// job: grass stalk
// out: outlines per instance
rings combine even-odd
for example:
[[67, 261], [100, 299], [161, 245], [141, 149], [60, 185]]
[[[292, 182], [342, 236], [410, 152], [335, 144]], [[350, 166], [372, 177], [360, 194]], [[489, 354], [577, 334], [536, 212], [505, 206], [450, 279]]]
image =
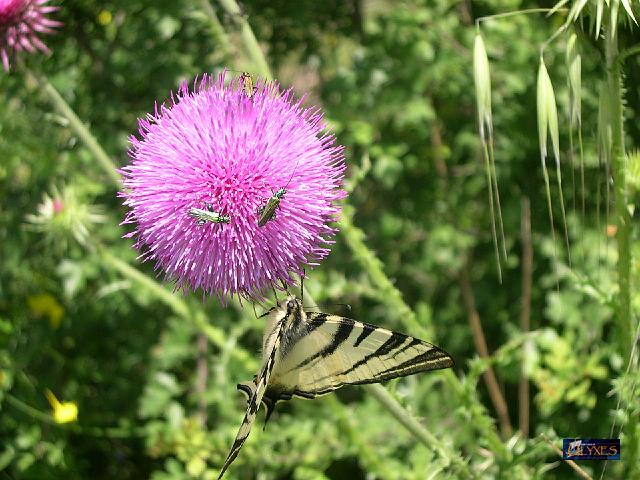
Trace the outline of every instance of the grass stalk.
[[212, 33], [222, 51], [222, 54], [225, 60], [229, 59], [231, 55], [231, 44], [223, 26], [217, 16], [216, 13], [209, 0], [198, 0], [200, 6], [200, 10], [205, 14], [209, 21], [209, 25]]
[[496, 225], [496, 219], [494, 201], [493, 183], [491, 165], [487, 145], [487, 140], [482, 139], [483, 147], [483, 153], [488, 187], [491, 224], [492, 237], [494, 246], [494, 254], [495, 252], [497, 270], [499, 283], [502, 284], [502, 273], [500, 255], [497, 232]]
[[[172, 309], [175, 314], [192, 323], [205, 335], [212, 344], [221, 349], [225, 347], [227, 337], [224, 331], [207, 323], [205, 312], [200, 309], [191, 309], [185, 299], [170, 291], [155, 280], [113, 255], [105, 249], [101, 249], [99, 253], [104, 264], [130, 280], [139, 284]], [[256, 365], [255, 361], [249, 353], [237, 346], [233, 349], [232, 356], [239, 362], [248, 368]]]
[[[578, 466], [576, 462], [572, 460], [566, 460], [565, 462], [574, 470], [579, 477], [585, 480], [593, 480], [591, 476], [579, 466]], [[551, 447], [554, 452], [562, 458], [563, 457], [563, 453], [547, 436], [543, 434], [542, 437], [547, 444]]]
[[489, 156], [491, 171], [491, 175], [494, 186], [495, 197], [498, 217], [498, 224], [500, 233], [500, 237], [502, 245], [502, 251], [503, 259], [507, 262], [507, 257], [506, 244], [504, 232], [504, 226], [502, 214], [500, 197], [497, 180], [493, 142], [493, 134], [490, 133], [488, 142], [489, 146]]
[[576, 160], [575, 162], [574, 141], [574, 132], [575, 126], [570, 118], [569, 139], [569, 154], [571, 170], [571, 176], [572, 198], [572, 209], [575, 217], [577, 210], [577, 192], [576, 187], [575, 168]]
[[272, 73], [260, 46], [255, 36], [238, 3], [234, 0], [219, 0], [220, 4], [239, 29], [242, 42], [249, 57], [256, 70], [257, 74], [267, 80], [272, 80]]
[[[531, 215], [530, 202], [528, 197], [524, 197], [522, 203], [521, 226], [522, 258], [522, 297], [521, 304], [520, 325], [522, 333], [526, 335], [530, 330], [531, 298], [532, 294], [533, 272], [533, 253], [531, 227]], [[524, 361], [526, 354], [530, 347], [531, 342], [528, 338], [524, 343], [522, 348], [523, 354], [523, 366], [519, 383], [518, 395], [519, 413], [519, 428], [522, 433], [523, 437], [528, 438], [529, 434], [529, 411], [530, 407], [529, 388], [529, 381], [524, 370]]]
[[33, 72], [27, 68], [23, 68], [28, 78], [38, 84], [41, 90], [46, 96], [48, 100], [57, 112], [69, 121], [69, 125], [95, 158], [98, 164], [107, 175], [111, 182], [113, 182], [117, 189], [121, 189], [120, 176], [117, 170], [117, 165], [101, 146], [89, 129], [80, 119], [69, 105], [50, 82], [41, 74]]
[[480, 23], [484, 21], [501, 19], [516, 16], [528, 14], [543, 13], [564, 13], [568, 10], [565, 8], [533, 8], [503, 13], [486, 16], [478, 17], [476, 20], [476, 24], [478, 27]]
[[[582, 127], [580, 122], [578, 125], [578, 144], [580, 159], [580, 171], [581, 193], [581, 199], [582, 217], [583, 223], [585, 222], [586, 214], [586, 208], [585, 185], [585, 178], [584, 157], [583, 144], [582, 131]], [[584, 225], [583, 226], [583, 234], [584, 232]]]
[[453, 451], [430, 432], [403, 408], [401, 404], [382, 386], [378, 384], [364, 385], [365, 390], [391, 413], [395, 419], [414, 435], [421, 443], [432, 449], [452, 467], [460, 476], [456, 478], [473, 478], [476, 476], [472, 472], [467, 464], [458, 454]]
[[[479, 356], [484, 360], [490, 357], [480, 317], [476, 307], [475, 299], [470, 281], [468, 275], [469, 265], [465, 265], [461, 270], [458, 278], [464, 305], [467, 311], [468, 319], [473, 335], [474, 345]], [[507, 404], [500, 388], [494, 371], [492, 366], [488, 365], [483, 375], [485, 383], [487, 387], [491, 401], [498, 416], [502, 432], [505, 437], [512, 436], [512, 426], [510, 420]]]
[[[614, 34], [617, 18], [613, 11], [616, 5], [612, 5], [608, 27], [605, 33], [605, 54], [607, 70], [607, 85], [612, 137], [610, 157], [614, 183], [616, 231], [618, 256], [617, 267], [619, 289], [616, 308], [616, 326], [619, 348], [625, 359], [630, 362], [631, 350], [634, 340], [632, 333], [636, 330], [633, 325], [631, 311], [631, 249], [630, 243], [631, 227], [631, 220], [628, 208], [628, 198], [626, 186], [626, 159], [624, 147], [624, 119], [622, 89], [622, 67], [618, 59], [618, 37]], [[628, 478], [637, 478], [640, 473], [638, 454], [637, 417], [630, 414], [625, 433], [627, 452]]]

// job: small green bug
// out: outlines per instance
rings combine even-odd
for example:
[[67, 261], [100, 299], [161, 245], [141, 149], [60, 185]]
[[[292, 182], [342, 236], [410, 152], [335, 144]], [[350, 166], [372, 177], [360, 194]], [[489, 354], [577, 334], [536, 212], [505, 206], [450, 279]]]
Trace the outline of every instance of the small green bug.
[[285, 186], [278, 189], [266, 202], [258, 208], [258, 226], [264, 226], [268, 222], [276, 218], [276, 211], [279, 206], [281, 201], [287, 192], [286, 188], [289, 184], [294, 175], [298, 165], [297, 162], [289, 180]]
[[221, 214], [215, 211], [214, 210], [212, 204], [205, 202], [206, 209], [192, 208], [189, 209], [188, 214], [192, 217], [197, 220], [197, 225], [201, 226], [208, 222], [215, 223], [230, 223], [230, 216]]
[[269, 221], [275, 219], [276, 214], [276, 210], [278, 207], [282, 198], [283, 198], [286, 193], [286, 189], [284, 187], [279, 189], [268, 199], [266, 203], [258, 208], [258, 213], [259, 217], [258, 224], [259, 226], [263, 226]]

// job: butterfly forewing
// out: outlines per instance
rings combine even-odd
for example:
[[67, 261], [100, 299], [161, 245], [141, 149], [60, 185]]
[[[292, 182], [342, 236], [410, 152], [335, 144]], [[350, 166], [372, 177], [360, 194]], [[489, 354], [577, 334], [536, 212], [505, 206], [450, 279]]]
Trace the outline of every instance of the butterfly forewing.
[[274, 401], [273, 395], [280, 395], [283, 399], [294, 395], [309, 398], [332, 391], [344, 385], [381, 382], [394, 378], [420, 372], [452, 367], [454, 361], [445, 351], [419, 339], [372, 325], [337, 316], [320, 313], [307, 314], [306, 325], [299, 338], [291, 339], [286, 331], [284, 341], [293, 346], [284, 352], [272, 374], [268, 393]]

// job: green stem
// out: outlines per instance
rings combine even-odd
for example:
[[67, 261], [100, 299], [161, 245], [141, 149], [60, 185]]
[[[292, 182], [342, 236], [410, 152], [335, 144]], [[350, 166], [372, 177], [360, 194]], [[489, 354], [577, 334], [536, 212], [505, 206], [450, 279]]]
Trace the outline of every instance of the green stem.
[[59, 114], [65, 117], [69, 122], [69, 124], [84, 144], [94, 156], [100, 166], [105, 172], [111, 181], [116, 185], [117, 189], [121, 189], [120, 176], [117, 170], [118, 167], [101, 146], [95, 138], [56, 89], [45, 77], [26, 68], [24, 70], [29, 79], [37, 83], [45, 94], [51, 104]]
[[49, 424], [49, 425], [60, 426], [61, 424], [56, 423], [52, 417], [48, 414], [41, 411], [31, 406], [20, 400], [16, 397], [8, 393], [5, 393], [4, 397], [8, 403], [17, 409], [21, 411], [27, 415], [39, 421]]
[[267, 62], [264, 54], [251, 28], [239, 6], [235, 0], [219, 0], [219, 2], [226, 12], [229, 14], [240, 30], [241, 39], [250, 58], [257, 71], [258, 75], [268, 80], [272, 80], [272, 74]]
[[[395, 312], [397, 317], [402, 320], [407, 329], [426, 333], [428, 338], [435, 336], [433, 325], [424, 326], [419, 323], [414, 312], [404, 301], [401, 294], [385, 274], [382, 267], [382, 263], [364, 243], [364, 233], [352, 223], [353, 207], [345, 204], [340, 222], [340, 232], [356, 259], [368, 274], [379, 293], [380, 298], [384, 298], [390, 310]], [[472, 424], [480, 431], [497, 457], [501, 460], [509, 461], [510, 453], [504, 445], [495, 429], [495, 425], [483, 406], [476, 397], [470, 398], [460, 380], [450, 368], [443, 372], [444, 379], [458, 398], [463, 400], [472, 420]]]
[[563, 8], [558, 9], [552, 8], [530, 8], [532, 9], [527, 9], [486, 16], [476, 18], [476, 26], [479, 27], [480, 22], [490, 20], [499, 19], [522, 15], [527, 14], [544, 13], [548, 13], [552, 12], [557, 13], [561, 12], [565, 12], [568, 10]]
[[211, 31], [222, 51], [225, 61], [230, 57], [231, 47], [230, 49], [231, 43], [209, 0], [199, 0], [200, 8], [205, 14], [209, 20]]
[[[618, 2], [614, 0], [609, 17], [609, 27], [605, 32], [607, 76], [607, 86], [609, 98], [612, 139], [610, 156], [614, 183], [615, 211], [617, 230], [616, 234], [618, 253], [617, 269], [619, 289], [617, 303], [616, 324], [619, 348], [625, 359], [630, 361], [631, 347], [634, 341], [633, 334], [634, 330], [631, 313], [631, 263], [630, 244], [631, 220], [628, 208], [628, 197], [626, 189], [626, 159], [624, 147], [624, 117], [621, 86], [622, 79], [621, 72], [621, 64], [618, 60], [618, 42], [615, 33], [615, 24], [617, 20], [617, 15], [613, 14]], [[629, 467], [628, 478], [635, 478], [638, 474], [638, 453], [637, 418], [630, 414], [626, 429], [626, 436], [628, 444], [628, 459], [626, 463]]]
[[631, 56], [635, 55], [639, 53], [640, 53], [640, 45], [634, 45], [634, 46], [627, 49], [620, 53], [618, 57], [618, 63], [623, 64], [625, 60]]
[[446, 446], [435, 436], [431, 433], [403, 408], [401, 404], [383, 387], [378, 384], [370, 384], [362, 387], [392, 414], [394, 418], [415, 436], [422, 443], [433, 450], [460, 474], [459, 478], [475, 478], [475, 476], [467, 465], [458, 454], [454, 452]]
[[[127, 278], [139, 284], [149, 291], [161, 301], [166, 304], [179, 316], [187, 321], [191, 322], [203, 333], [204, 333], [212, 344], [221, 349], [225, 348], [227, 337], [223, 330], [213, 326], [208, 323], [206, 318], [206, 314], [200, 309], [195, 310], [191, 309], [184, 299], [169, 291], [156, 281], [120, 259], [114, 256], [105, 249], [101, 249], [100, 254], [103, 261], [106, 265], [114, 269]], [[256, 364], [250, 354], [237, 346], [232, 352], [233, 358], [248, 368]]]
[[630, 271], [631, 267], [630, 244], [630, 237], [631, 221], [627, 205], [628, 199], [626, 188], [626, 160], [624, 148], [623, 111], [621, 85], [621, 64], [617, 61], [618, 51], [617, 38], [612, 36], [610, 25], [606, 37], [607, 86], [609, 98], [612, 139], [610, 156], [614, 181], [615, 209], [617, 232], [618, 261], [617, 266], [619, 287], [617, 316], [620, 347], [625, 359], [628, 359], [633, 341], [632, 334], [634, 330], [631, 317], [630, 300]]
[[496, 220], [494, 202], [493, 184], [491, 166], [489, 155], [489, 151], [486, 143], [493, 140], [490, 136], [489, 139], [482, 138], [483, 150], [483, 156], [485, 161], [486, 179], [488, 187], [491, 222], [492, 239], [493, 239], [497, 270], [499, 283], [502, 284], [502, 273], [499, 246], [496, 225]]

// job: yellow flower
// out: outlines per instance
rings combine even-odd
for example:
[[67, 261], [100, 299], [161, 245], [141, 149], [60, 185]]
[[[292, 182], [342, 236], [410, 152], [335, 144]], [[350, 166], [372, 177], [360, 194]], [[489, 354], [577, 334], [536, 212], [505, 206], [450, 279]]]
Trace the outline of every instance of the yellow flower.
[[27, 301], [30, 309], [34, 314], [39, 316], [43, 315], [47, 315], [49, 320], [49, 324], [52, 329], [56, 329], [60, 326], [61, 320], [64, 314], [64, 309], [56, 299], [55, 297], [47, 293], [45, 293], [28, 297]]
[[103, 26], [109, 25], [111, 22], [113, 17], [111, 12], [107, 10], [103, 10], [99, 13], [98, 18], [98, 22]]
[[45, 392], [47, 398], [53, 410], [52, 415], [56, 423], [61, 424], [77, 421], [78, 412], [78, 408], [75, 402], [60, 402], [48, 388]]

